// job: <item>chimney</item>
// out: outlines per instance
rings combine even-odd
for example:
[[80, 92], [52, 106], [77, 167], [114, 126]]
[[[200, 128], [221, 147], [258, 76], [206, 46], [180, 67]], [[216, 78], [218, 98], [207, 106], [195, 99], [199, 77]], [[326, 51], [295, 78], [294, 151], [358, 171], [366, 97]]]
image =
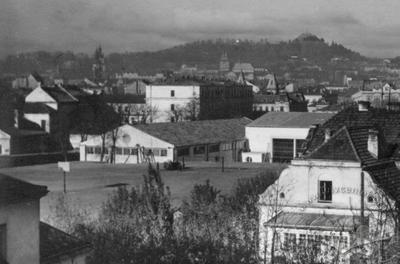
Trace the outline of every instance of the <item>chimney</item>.
[[331, 129], [327, 128], [325, 130], [325, 138], [324, 142], [326, 142], [331, 138], [332, 134], [332, 133]]
[[379, 145], [378, 144], [378, 131], [374, 129], [369, 129], [368, 134], [368, 141], [367, 146], [368, 144], [368, 150], [372, 156], [373, 155], [376, 158], [378, 158], [379, 151], [378, 150]]
[[366, 101], [358, 101], [358, 111], [362, 112], [363, 111], [368, 111], [368, 110], [370, 106], [370, 102]]
[[19, 127], [19, 113], [18, 109], [14, 109], [14, 127], [18, 129]]

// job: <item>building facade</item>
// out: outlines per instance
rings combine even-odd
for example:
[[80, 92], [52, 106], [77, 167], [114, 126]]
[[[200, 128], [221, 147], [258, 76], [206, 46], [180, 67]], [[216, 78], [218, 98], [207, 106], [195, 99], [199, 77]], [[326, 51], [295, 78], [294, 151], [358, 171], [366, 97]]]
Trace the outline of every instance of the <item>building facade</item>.
[[223, 158], [227, 162], [240, 161], [241, 152], [246, 148], [246, 140], [244, 136], [244, 128], [251, 120], [245, 118], [231, 119], [185, 122], [179, 123], [155, 123], [135, 126], [127, 125], [122, 126], [115, 130], [116, 139], [115, 146], [110, 132], [106, 138], [105, 148], [102, 152], [102, 141], [101, 136], [93, 137], [86, 141], [81, 143], [80, 148], [80, 160], [83, 161], [100, 162], [98, 161], [121, 163], [137, 163], [174, 161], [178, 160], [193, 161], [215, 161]]
[[249, 143], [249, 150], [242, 154], [242, 162], [288, 162], [297, 157], [304, 151], [304, 143], [311, 128], [315, 125], [323, 123], [330, 118], [334, 114], [326, 113], [288, 112], [271, 112], [263, 115], [246, 126], [246, 137]]

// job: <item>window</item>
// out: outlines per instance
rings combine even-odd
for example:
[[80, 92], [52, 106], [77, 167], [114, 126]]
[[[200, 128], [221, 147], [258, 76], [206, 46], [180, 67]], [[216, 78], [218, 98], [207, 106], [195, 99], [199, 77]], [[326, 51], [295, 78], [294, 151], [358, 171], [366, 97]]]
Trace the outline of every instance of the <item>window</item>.
[[46, 127], [46, 120], [41, 120], [41, 128], [45, 129]]
[[285, 198], [285, 195], [282, 191], [279, 196], [282, 200], [283, 199]]
[[7, 260], [7, 231], [6, 224], [2, 224], [1, 226], [0, 224], [0, 259]]
[[118, 155], [122, 155], [122, 148], [118, 147], [116, 147], [115, 150], [115, 154]]
[[176, 105], [172, 104], [170, 106], [171, 111], [174, 111], [175, 110], [175, 106]]
[[165, 149], [161, 149], [161, 154], [160, 152], [161, 156], [167, 156], [167, 150]]
[[101, 154], [101, 147], [95, 147], [94, 150], [94, 154]]
[[128, 148], [123, 148], [123, 155], [127, 155], [126, 156], [130, 155], [130, 149]]
[[273, 139], [273, 162], [290, 162], [293, 158], [293, 139]]
[[219, 152], [219, 144], [213, 144], [215, 145], [211, 145], [209, 146], [209, 150], [210, 154], [212, 152]]
[[194, 154], [204, 154], [205, 152], [205, 147], [203, 146], [195, 146], [194, 149]]
[[175, 91], [173, 90], [172, 89], [170, 93], [171, 97], [174, 97], [175, 95]]
[[0, 156], [2, 153], [2, 145], [0, 145]]
[[87, 146], [86, 149], [87, 154], [94, 154], [94, 147]]
[[189, 156], [189, 148], [179, 148], [177, 151], [178, 156]]
[[372, 195], [368, 195], [368, 199], [367, 197], [368, 203], [373, 203], [374, 201], [374, 197]]
[[319, 202], [332, 202], [332, 181], [319, 181]]
[[154, 156], [160, 156], [160, 149], [152, 149]]
[[246, 157], [246, 162], [248, 163], [252, 163], [252, 158], [250, 157]]
[[296, 234], [290, 233], [284, 233], [284, 239], [285, 247], [294, 247], [296, 244]]
[[299, 245], [304, 246], [306, 245], [306, 235], [304, 234], [300, 234], [299, 237]]
[[283, 112], [284, 112], [284, 107], [282, 106], [280, 106], [280, 111]]
[[274, 107], [272, 105], [271, 107], [271, 112], [275, 111], [274, 110]]

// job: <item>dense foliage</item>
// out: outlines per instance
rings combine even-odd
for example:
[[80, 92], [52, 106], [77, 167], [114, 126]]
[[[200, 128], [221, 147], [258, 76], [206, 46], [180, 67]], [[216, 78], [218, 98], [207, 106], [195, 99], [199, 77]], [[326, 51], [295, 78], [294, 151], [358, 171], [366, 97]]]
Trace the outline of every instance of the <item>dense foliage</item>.
[[[169, 188], [164, 185], [158, 169], [149, 165], [148, 175], [144, 175], [144, 180], [142, 186], [130, 190], [124, 187], [118, 188], [103, 206], [99, 219], [88, 222], [76, 216], [63, 227], [93, 244], [94, 250], [88, 263], [213, 263], [255, 263], [257, 259], [257, 244], [258, 216], [256, 208], [256, 202], [259, 193], [264, 191], [278, 176], [280, 170], [266, 170], [263, 174], [254, 178], [240, 179], [232, 193], [228, 195], [222, 195], [209, 181], [194, 186], [189, 200], [184, 202], [180, 208], [174, 208], [171, 203]], [[64, 223], [74, 214], [66, 213], [65, 207], [59, 207], [58, 215]]]

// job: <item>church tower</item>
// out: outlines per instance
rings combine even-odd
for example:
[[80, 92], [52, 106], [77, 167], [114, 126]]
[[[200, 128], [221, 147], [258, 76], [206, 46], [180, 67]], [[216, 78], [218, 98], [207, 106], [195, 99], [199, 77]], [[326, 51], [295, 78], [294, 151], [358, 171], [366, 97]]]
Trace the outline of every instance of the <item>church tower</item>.
[[102, 47], [99, 45], [96, 49], [94, 55], [94, 60], [95, 62], [92, 67], [93, 76], [93, 80], [96, 82], [102, 82], [104, 81], [106, 77], [106, 73], [105, 58], [104, 54], [102, 50]]
[[228, 56], [226, 52], [224, 52], [221, 57], [220, 60], [219, 67], [219, 71], [222, 73], [226, 73], [230, 71], [230, 64], [228, 58]]

